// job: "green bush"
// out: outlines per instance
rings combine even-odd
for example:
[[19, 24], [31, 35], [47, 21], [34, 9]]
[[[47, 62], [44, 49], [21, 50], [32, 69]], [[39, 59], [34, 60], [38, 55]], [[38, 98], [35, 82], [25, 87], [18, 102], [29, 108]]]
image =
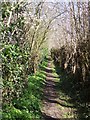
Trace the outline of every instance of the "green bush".
[[[23, 92], [21, 92], [23, 93], [19, 95], [18, 99], [15, 98], [11, 100], [10, 104], [3, 104], [3, 119], [1, 120], [28, 120], [37, 119], [41, 119], [41, 114], [40, 109], [42, 105], [41, 102], [41, 100], [43, 96], [42, 97], [43, 93], [42, 95], [43, 86], [43, 82], [45, 79], [45, 75], [42, 71], [42, 70], [39, 69], [35, 75], [34, 74], [32, 75], [28, 75], [28, 84], [27, 88], [25, 87]], [[42, 66], [46, 66], [47, 64], [48, 63], [44, 61], [42, 64]], [[15, 90], [14, 92], [16, 92]]]

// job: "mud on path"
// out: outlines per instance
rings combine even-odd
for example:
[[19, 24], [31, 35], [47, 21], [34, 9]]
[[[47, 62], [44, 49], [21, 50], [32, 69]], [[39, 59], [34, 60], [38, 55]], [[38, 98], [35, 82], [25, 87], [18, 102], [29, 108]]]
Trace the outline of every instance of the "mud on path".
[[43, 93], [43, 97], [44, 95], [43, 100], [43, 107], [41, 111], [43, 116], [44, 120], [61, 120], [59, 119], [64, 118], [64, 115], [72, 112], [72, 109], [70, 108], [64, 107], [59, 104], [63, 102], [64, 101], [60, 101], [59, 98], [60, 97], [56, 88], [57, 86], [58, 81], [59, 83], [59, 76], [56, 74], [52, 60], [49, 59], [48, 61], [48, 65], [45, 69], [46, 75], [46, 79], [44, 88]]

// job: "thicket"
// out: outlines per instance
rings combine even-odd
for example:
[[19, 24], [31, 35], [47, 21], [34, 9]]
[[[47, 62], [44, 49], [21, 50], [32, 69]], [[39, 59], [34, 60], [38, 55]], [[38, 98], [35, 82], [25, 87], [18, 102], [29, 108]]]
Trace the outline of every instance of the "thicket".
[[[2, 16], [0, 20], [0, 32], [1, 48], [0, 48], [2, 68], [2, 108], [3, 112], [2, 119], [5, 120], [17, 120], [15, 119], [21, 120], [19, 119], [26, 120], [31, 120], [35, 118], [39, 118], [41, 113], [40, 112], [40, 103], [41, 95], [42, 94], [38, 93], [40, 87], [41, 90], [41, 85], [40, 80], [44, 80], [42, 78], [43, 75], [41, 73], [41, 79], [39, 80], [37, 75], [35, 76], [32, 74], [36, 73], [37, 69], [39, 69], [39, 65], [44, 59], [47, 54], [47, 48], [43, 48], [42, 46], [45, 39], [45, 34], [43, 30], [43, 34], [41, 37], [38, 35], [39, 37], [37, 41], [35, 41], [34, 36], [39, 30], [37, 29], [36, 28], [39, 27], [39, 23], [37, 26], [37, 21], [34, 17], [31, 22], [26, 23], [26, 19], [25, 18], [24, 13], [26, 9], [27, 3], [20, 2], [14, 3], [7, 2], [3, 2], [0, 6], [0, 12]], [[33, 31], [32, 29], [33, 23], [35, 29]], [[38, 10], [37, 13], [38, 15]]]
[[[51, 55], [55, 62], [56, 63], [60, 66], [61, 69], [66, 71], [70, 77], [71, 75], [73, 79], [73, 81], [75, 86], [77, 86], [77, 91], [83, 91], [83, 93], [82, 95], [85, 101], [84, 102], [89, 105], [90, 101], [90, 66], [90, 4], [89, 2], [85, 3], [78, 2], [76, 3], [70, 2], [69, 5], [69, 7], [67, 7], [69, 17], [69, 22], [67, 26], [61, 26], [63, 27], [64, 35], [63, 34], [64, 40], [64, 44], [62, 44], [62, 40], [58, 41], [60, 42], [60, 46], [58, 50], [58, 48], [52, 48], [51, 51]], [[65, 25], [65, 22], [64, 19], [63, 20]], [[67, 20], [68, 22], [68, 17]]]

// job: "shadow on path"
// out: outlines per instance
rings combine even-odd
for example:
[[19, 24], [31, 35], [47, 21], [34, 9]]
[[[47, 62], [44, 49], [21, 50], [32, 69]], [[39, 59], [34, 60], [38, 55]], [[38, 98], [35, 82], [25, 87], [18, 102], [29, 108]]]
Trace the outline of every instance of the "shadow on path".
[[[90, 103], [86, 101], [87, 99], [87, 93], [90, 92], [86, 90], [81, 88], [79, 84], [76, 83], [74, 77], [73, 79], [73, 75], [69, 74], [64, 70], [62, 71], [59, 66], [55, 64], [56, 66], [56, 71], [60, 78], [60, 81], [58, 83], [57, 88], [59, 92], [59, 97], [60, 95], [59, 100], [63, 101], [62, 100], [63, 100], [67, 102], [69, 103], [67, 104], [72, 104], [72, 106], [75, 110], [75, 117], [79, 119], [80, 120], [84, 120], [88, 119], [89, 120], [90, 118]], [[65, 99], [65, 96], [68, 96], [69, 99]], [[64, 94], [64, 98], [62, 99], [62, 93]]]
[[65, 102], [64, 99], [59, 100], [61, 99], [59, 99], [59, 94], [57, 90], [57, 86], [59, 83], [58, 75], [53, 74], [55, 73], [55, 71], [52, 60], [50, 59], [48, 59], [48, 66], [44, 69], [46, 73], [46, 81], [44, 82], [45, 86], [44, 84], [43, 97], [43, 107], [41, 111], [42, 113], [42, 117], [43, 115], [44, 120], [62, 120], [60, 119], [68, 117], [64, 115], [71, 113], [72, 111], [72, 107], [65, 104], [63, 103]]

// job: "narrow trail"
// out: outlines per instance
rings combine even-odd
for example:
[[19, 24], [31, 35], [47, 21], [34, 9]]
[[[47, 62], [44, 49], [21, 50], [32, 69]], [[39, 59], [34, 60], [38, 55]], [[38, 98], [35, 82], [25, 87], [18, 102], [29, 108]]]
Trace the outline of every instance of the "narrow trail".
[[55, 67], [51, 59], [49, 58], [48, 62], [48, 66], [45, 68], [46, 76], [45, 86], [43, 92], [44, 97], [43, 98], [43, 107], [41, 111], [43, 116], [44, 120], [59, 120], [64, 117], [62, 116], [66, 113], [72, 111], [68, 108], [66, 108], [60, 105], [59, 96], [58, 92], [56, 88], [57, 86], [58, 81], [59, 83], [59, 77], [56, 73], [54, 67]]

